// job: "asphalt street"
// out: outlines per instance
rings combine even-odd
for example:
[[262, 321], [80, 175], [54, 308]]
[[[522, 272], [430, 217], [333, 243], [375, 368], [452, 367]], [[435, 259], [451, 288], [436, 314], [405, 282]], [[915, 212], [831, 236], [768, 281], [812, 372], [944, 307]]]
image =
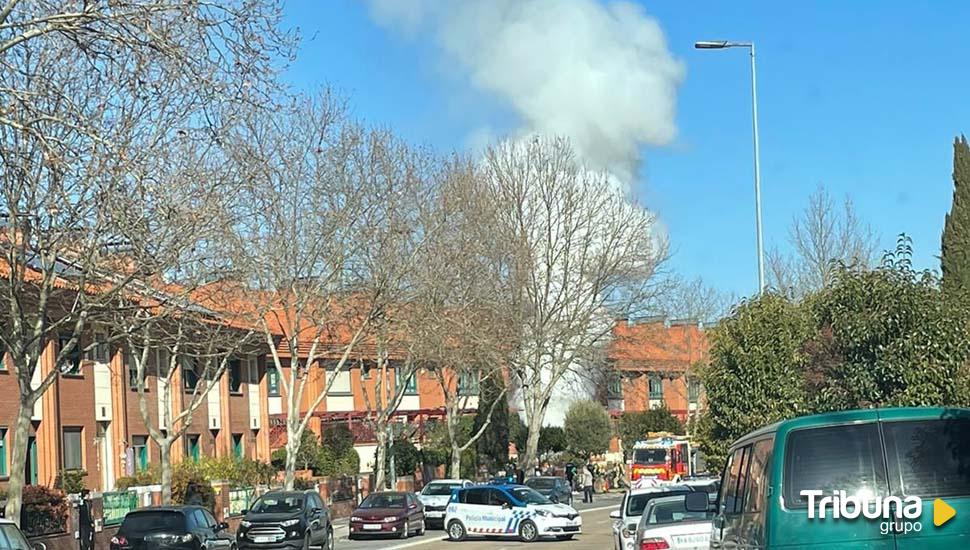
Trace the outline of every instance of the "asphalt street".
[[499, 550], [515, 548], [528, 548], [528, 550], [606, 550], [612, 548], [612, 527], [609, 512], [619, 506], [622, 493], [596, 495], [592, 504], [582, 504], [580, 495], [576, 495], [575, 507], [580, 511], [583, 519], [583, 534], [569, 541], [540, 541], [529, 545], [512, 538], [480, 539], [471, 539], [461, 542], [450, 542], [444, 532], [439, 530], [430, 530], [422, 536], [413, 536], [407, 540], [391, 539], [348, 540], [346, 519], [337, 524], [335, 550], [399, 550], [414, 548], [422, 550]]

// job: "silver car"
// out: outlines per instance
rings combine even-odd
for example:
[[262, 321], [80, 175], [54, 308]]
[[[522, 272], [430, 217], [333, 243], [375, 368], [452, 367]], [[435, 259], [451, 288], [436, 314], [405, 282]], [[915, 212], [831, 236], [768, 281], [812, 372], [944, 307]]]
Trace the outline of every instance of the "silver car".
[[703, 512], [688, 511], [685, 504], [687, 493], [682, 495], [661, 497], [652, 499], [645, 508], [637, 528], [635, 540], [639, 549], [662, 548], [673, 550], [707, 550], [709, 546], [712, 526], [713, 508]]

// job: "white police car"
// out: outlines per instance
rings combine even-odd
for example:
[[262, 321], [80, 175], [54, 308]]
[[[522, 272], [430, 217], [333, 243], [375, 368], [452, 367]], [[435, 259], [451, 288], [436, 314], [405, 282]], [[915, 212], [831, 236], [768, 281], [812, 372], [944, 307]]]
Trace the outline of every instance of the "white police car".
[[479, 485], [453, 490], [445, 515], [445, 527], [450, 539], [458, 541], [474, 535], [517, 537], [524, 542], [532, 542], [542, 537], [554, 537], [560, 540], [568, 540], [582, 531], [582, 518], [574, 508], [563, 504], [556, 504], [530, 487], [514, 485], [497, 485], [483, 486]]
[[432, 481], [424, 486], [423, 490], [417, 495], [419, 499], [424, 506], [425, 520], [428, 526], [432, 528], [443, 529], [445, 512], [453, 490], [457, 488], [462, 488], [472, 485], [472, 481], [461, 479], [440, 479]]

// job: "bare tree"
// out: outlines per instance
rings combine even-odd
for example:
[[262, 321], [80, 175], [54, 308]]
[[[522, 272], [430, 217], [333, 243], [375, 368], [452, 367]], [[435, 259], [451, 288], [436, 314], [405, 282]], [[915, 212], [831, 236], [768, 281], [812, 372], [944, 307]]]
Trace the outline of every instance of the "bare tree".
[[825, 188], [821, 184], [809, 198], [809, 203], [799, 215], [793, 217], [788, 236], [790, 251], [787, 255], [775, 248], [768, 253], [768, 272], [770, 285], [780, 291], [796, 297], [801, 297], [830, 283], [838, 264], [861, 267], [870, 267], [876, 259], [877, 238], [871, 227], [859, 218], [851, 201], [847, 196], [839, 206]]
[[[0, 110], [0, 148], [2, 191], [4, 280], [0, 298], [7, 315], [0, 332], [20, 388], [20, 403], [13, 436], [6, 516], [19, 522], [31, 409], [43, 393], [50, 387], [72, 353], [94, 346], [83, 337], [107, 315], [132, 283], [160, 276], [155, 264], [128, 265], [117, 249], [138, 238], [144, 224], [119, 224], [111, 197], [129, 194], [150, 159], [192, 129], [203, 128], [216, 137], [223, 121], [216, 117], [225, 101], [262, 101], [274, 76], [275, 52], [283, 52], [289, 40], [276, 30], [280, 11], [275, 2], [192, 3], [135, 1], [123, 3], [7, 0], [0, 8], [0, 94], [6, 99]], [[45, 370], [40, 360], [45, 348], [60, 337], [64, 343], [54, 356], [56, 368]]]
[[642, 303], [652, 288], [651, 279], [667, 248], [656, 234], [653, 215], [627, 199], [605, 175], [588, 171], [577, 162], [567, 141], [535, 139], [526, 144], [504, 144], [487, 151], [486, 178], [499, 210], [503, 237], [509, 245], [507, 272], [513, 290], [512, 309], [517, 315], [517, 349], [509, 363], [510, 374], [519, 392], [529, 432], [525, 451], [520, 451], [520, 464], [528, 469], [536, 464], [539, 435], [548, 406], [568, 377], [584, 378], [601, 366], [602, 349], [612, 331], [613, 319], [626, 314], [634, 304]]

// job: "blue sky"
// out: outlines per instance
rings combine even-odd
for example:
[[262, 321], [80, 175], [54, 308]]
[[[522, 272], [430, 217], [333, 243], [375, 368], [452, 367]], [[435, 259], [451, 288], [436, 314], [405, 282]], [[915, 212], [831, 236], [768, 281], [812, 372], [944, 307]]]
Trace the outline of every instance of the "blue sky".
[[[657, 212], [669, 233], [673, 255], [667, 267], [690, 278], [700, 276], [713, 287], [742, 296], [756, 291], [749, 77], [747, 53], [743, 50], [697, 51], [691, 44], [700, 39], [754, 40], [757, 45], [765, 245], [784, 248], [788, 224], [820, 183], [838, 197], [849, 195], [861, 216], [880, 235], [880, 248], [890, 248], [899, 232], [913, 237], [917, 267], [938, 268], [939, 236], [951, 198], [952, 140], [959, 132], [970, 133], [970, 2], [830, 1], [813, 2], [692, 2], [689, 9], [679, 2], [642, 3], [647, 13], [659, 21], [670, 50], [687, 68], [677, 99], [678, 137], [668, 146], [643, 148], [643, 163], [633, 191], [647, 207]], [[300, 28], [304, 38], [299, 57], [286, 76], [298, 89], [330, 84], [348, 94], [355, 115], [391, 127], [409, 139], [445, 150], [466, 148], [481, 126], [508, 131], [517, 125], [516, 115], [494, 97], [476, 90], [460, 67], [448, 63], [432, 39], [405, 37], [375, 24], [363, 2], [352, 0], [290, 0], [286, 23]]]

